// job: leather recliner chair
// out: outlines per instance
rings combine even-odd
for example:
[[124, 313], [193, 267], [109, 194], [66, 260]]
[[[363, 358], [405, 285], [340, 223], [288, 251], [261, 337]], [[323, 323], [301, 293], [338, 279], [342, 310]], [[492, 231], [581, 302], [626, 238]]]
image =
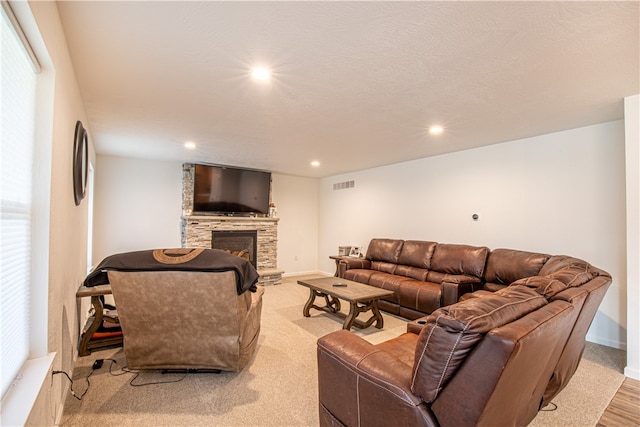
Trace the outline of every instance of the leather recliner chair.
[[91, 283], [92, 279], [109, 280], [123, 333], [124, 349], [128, 367], [132, 369], [201, 370], [240, 371], [250, 360], [257, 347], [264, 287], [255, 285], [258, 277], [253, 266], [244, 259], [213, 249], [178, 249], [170, 250], [143, 251], [113, 256], [106, 259], [96, 268], [96, 274], [85, 281]]

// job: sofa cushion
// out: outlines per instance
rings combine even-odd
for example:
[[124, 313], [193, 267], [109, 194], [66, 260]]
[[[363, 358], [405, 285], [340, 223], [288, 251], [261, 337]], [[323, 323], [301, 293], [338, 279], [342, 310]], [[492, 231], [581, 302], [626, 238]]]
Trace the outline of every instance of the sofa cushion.
[[425, 269], [430, 269], [431, 260], [436, 246], [436, 242], [408, 240], [403, 244], [399, 257], [398, 264], [410, 266]]
[[550, 257], [549, 255], [537, 253], [526, 252], [517, 250], [503, 249], [497, 249], [490, 252], [487, 259], [487, 264], [485, 274], [485, 281], [499, 285], [508, 285], [522, 278], [538, 275], [540, 270]]
[[398, 265], [395, 270], [394, 274], [411, 278], [418, 280], [425, 281], [427, 280], [428, 270], [421, 268], [411, 266], [407, 265]]
[[437, 244], [431, 262], [431, 269], [442, 273], [458, 275], [459, 274], [471, 275], [477, 277], [482, 277], [483, 275], [486, 261], [489, 250], [487, 247], [478, 247], [466, 245], [448, 244]]
[[[592, 278], [603, 274], [608, 276], [609, 274], [580, 259], [563, 255], [550, 257], [538, 274], [540, 276], [551, 276], [557, 278], [565, 283], [572, 283], [571, 286], [579, 286], [585, 283]], [[573, 284], [574, 280], [582, 282], [578, 284]], [[576, 275], [580, 272], [580, 276]]]
[[393, 274], [394, 274], [398, 265], [393, 263], [380, 261], [371, 261], [371, 269], [374, 270], [386, 273]]
[[586, 262], [578, 259], [566, 256], [552, 256], [540, 271], [538, 276], [523, 278], [513, 283], [513, 285], [523, 285], [534, 289], [549, 300], [553, 299], [557, 294], [568, 288], [581, 286], [599, 275], [600, 270], [596, 269]]
[[491, 330], [511, 322], [547, 304], [546, 299], [532, 289], [525, 286], [511, 286], [481, 298], [472, 298], [447, 307], [439, 308], [427, 318], [427, 324], [420, 333], [415, 355], [415, 361], [411, 389], [427, 403], [433, 402], [439, 393], [483, 336]]
[[403, 307], [409, 308], [422, 313], [431, 313], [440, 307], [441, 295], [441, 285], [434, 283], [421, 281], [408, 278], [404, 278], [396, 291], [399, 304]]
[[442, 272], [431, 270], [429, 270], [427, 276], [427, 281], [435, 283], [442, 283], [445, 278], [447, 274]]
[[487, 282], [483, 285], [482, 289], [486, 291], [493, 292], [495, 292], [502, 289], [506, 287], [508, 285], [499, 284], [497, 283]]
[[570, 267], [545, 276], [535, 276], [521, 279], [513, 283], [513, 285], [523, 285], [532, 288], [549, 300], [553, 299], [556, 295], [569, 288], [581, 286], [596, 276], [578, 267]]
[[387, 239], [375, 238], [370, 241], [366, 254], [366, 258], [373, 261], [383, 261], [389, 263], [397, 264], [400, 252], [404, 243], [403, 240]]
[[350, 280], [366, 284], [368, 284], [371, 276], [375, 274], [380, 274], [378, 271], [369, 269], [349, 269], [344, 272], [344, 278]]
[[384, 299], [398, 304], [398, 290], [402, 282], [407, 279], [404, 277], [391, 274], [377, 272], [376, 274], [372, 274], [369, 278], [368, 284], [382, 289], [394, 291], [394, 295], [389, 297], [385, 297]]
[[512, 286], [526, 286], [531, 288], [549, 300], [559, 293], [568, 288], [568, 286], [559, 280], [546, 276], [534, 276], [521, 279], [513, 283]]
[[407, 365], [407, 367], [412, 368], [414, 363], [414, 351], [417, 338], [417, 334], [409, 334], [405, 333], [376, 345], [375, 346], [377, 349], [389, 354], [394, 358]]

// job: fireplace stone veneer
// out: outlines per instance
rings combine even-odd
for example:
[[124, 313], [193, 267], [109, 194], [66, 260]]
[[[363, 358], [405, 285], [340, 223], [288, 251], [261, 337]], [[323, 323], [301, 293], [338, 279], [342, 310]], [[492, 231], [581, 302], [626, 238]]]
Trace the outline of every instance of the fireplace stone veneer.
[[212, 248], [212, 231], [234, 231], [257, 230], [257, 270], [260, 275], [259, 284], [264, 285], [281, 284], [283, 270], [277, 270], [277, 225], [279, 218], [259, 217], [226, 217], [202, 215], [190, 215], [181, 217], [181, 241], [182, 247], [203, 248]]

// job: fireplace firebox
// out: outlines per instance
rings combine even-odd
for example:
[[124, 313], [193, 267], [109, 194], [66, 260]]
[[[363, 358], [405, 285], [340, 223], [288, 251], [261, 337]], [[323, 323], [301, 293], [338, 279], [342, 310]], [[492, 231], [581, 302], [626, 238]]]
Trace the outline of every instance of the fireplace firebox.
[[214, 249], [218, 249], [223, 250], [234, 255], [242, 257], [250, 261], [253, 266], [257, 269], [257, 230], [246, 230], [222, 231], [214, 230], [212, 232], [211, 247]]

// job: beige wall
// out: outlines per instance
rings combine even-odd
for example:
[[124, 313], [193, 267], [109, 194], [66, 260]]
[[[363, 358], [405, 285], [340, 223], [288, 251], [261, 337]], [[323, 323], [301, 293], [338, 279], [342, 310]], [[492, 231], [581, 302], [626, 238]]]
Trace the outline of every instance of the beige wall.
[[[90, 132], [72, 64], [70, 59], [64, 34], [55, 2], [30, 2], [29, 4], [50, 58], [50, 65], [45, 61], [45, 67], [53, 67], [53, 108], [49, 115], [52, 120], [51, 127], [43, 133], [50, 133], [52, 140], [49, 234], [48, 291], [41, 293], [42, 298], [48, 298], [47, 333], [47, 351], [56, 353], [52, 368], [72, 373], [79, 329], [78, 313], [75, 293], [87, 271], [87, 204], [85, 199], [77, 208], [74, 203], [72, 180], [72, 160], [73, 140], [76, 121], [81, 119]], [[52, 425], [61, 413], [63, 402], [69, 387], [68, 381], [60, 374], [51, 379], [46, 379], [28, 421], [28, 425]], [[93, 146], [89, 147], [93, 158]]]

